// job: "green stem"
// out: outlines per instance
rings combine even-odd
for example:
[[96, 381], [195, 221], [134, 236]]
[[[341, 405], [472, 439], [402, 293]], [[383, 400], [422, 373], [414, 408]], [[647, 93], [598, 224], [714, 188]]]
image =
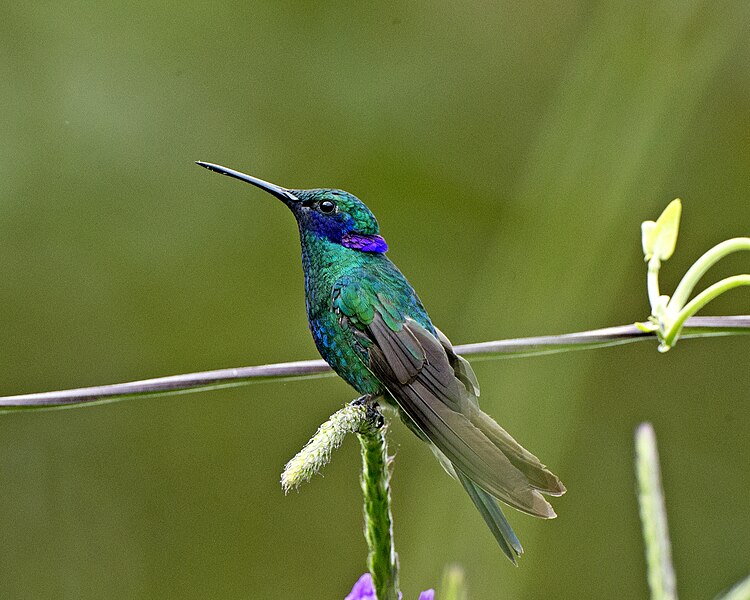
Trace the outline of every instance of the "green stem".
[[707, 271], [722, 258], [731, 253], [744, 250], [750, 250], [750, 238], [744, 237], [727, 240], [716, 245], [701, 256], [688, 270], [678, 285], [668, 305], [673, 308], [674, 312], [680, 311], [687, 301], [695, 286]]
[[439, 595], [440, 600], [467, 600], [464, 569], [459, 565], [449, 565], [445, 568]]
[[371, 424], [358, 433], [360, 443], [363, 465], [362, 487], [364, 495], [365, 523], [365, 534], [369, 550], [368, 559], [368, 567], [373, 579], [377, 600], [398, 600], [398, 561], [393, 542], [388, 463], [387, 450], [384, 427], [378, 428]]
[[656, 256], [652, 256], [649, 260], [648, 264], [647, 281], [647, 286], [649, 301], [653, 315], [658, 305], [660, 295], [658, 275], [661, 263], [660, 259]]
[[690, 301], [678, 314], [664, 335], [664, 345], [666, 349], [670, 348], [674, 343], [683, 325], [688, 318], [692, 316], [712, 300], [724, 293], [737, 287], [750, 285], [750, 275], [746, 274], [728, 277], [710, 286]]
[[665, 505], [659, 466], [659, 461], [654, 430], [649, 423], [643, 423], [637, 428], [635, 438], [636, 460], [636, 473], [638, 485], [638, 496], [644, 541], [646, 549], [646, 557], [648, 580], [652, 600], [677, 600], [675, 576], [671, 560], [671, 548], [668, 531]]
[[749, 576], [734, 586], [725, 594], [719, 597], [718, 600], [750, 600], [750, 576]]

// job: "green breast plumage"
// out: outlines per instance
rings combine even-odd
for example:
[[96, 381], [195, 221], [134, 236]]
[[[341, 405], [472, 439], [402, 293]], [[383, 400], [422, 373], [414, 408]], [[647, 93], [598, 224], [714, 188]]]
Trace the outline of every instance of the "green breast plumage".
[[388, 306], [387, 314], [392, 313], [394, 325], [408, 317], [416, 321], [434, 334], [434, 328], [416, 293], [398, 269], [384, 254], [359, 252], [328, 241], [304, 231], [301, 235], [308, 321], [317, 349], [334, 371], [362, 394], [380, 394], [383, 390], [382, 384], [367, 367], [370, 341], [360, 333], [372, 319], [373, 306], [377, 304]]

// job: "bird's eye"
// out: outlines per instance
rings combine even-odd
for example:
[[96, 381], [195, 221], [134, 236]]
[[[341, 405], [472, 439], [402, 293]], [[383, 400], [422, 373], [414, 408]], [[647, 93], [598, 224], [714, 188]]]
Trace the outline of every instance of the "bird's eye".
[[318, 208], [321, 213], [328, 214], [335, 212], [336, 208], [335, 203], [329, 200], [324, 200], [319, 203]]

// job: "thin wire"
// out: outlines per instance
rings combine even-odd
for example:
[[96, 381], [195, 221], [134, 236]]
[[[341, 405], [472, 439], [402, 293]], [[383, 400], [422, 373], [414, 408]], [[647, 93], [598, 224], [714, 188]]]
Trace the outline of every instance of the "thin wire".
[[[317, 378], [332, 375], [330, 367], [321, 359], [222, 369], [122, 383], [55, 391], [0, 397], [0, 411], [37, 408], [55, 409], [102, 404], [130, 398], [140, 398], [179, 394], [240, 386], [267, 380], [284, 381]], [[542, 336], [474, 343], [454, 346], [457, 353], [477, 359], [515, 358], [626, 344], [655, 338], [654, 334], [643, 331], [634, 325], [625, 325], [588, 331], [552, 336]], [[680, 339], [741, 334], [750, 334], [750, 315], [718, 317], [694, 317], [687, 321]]]

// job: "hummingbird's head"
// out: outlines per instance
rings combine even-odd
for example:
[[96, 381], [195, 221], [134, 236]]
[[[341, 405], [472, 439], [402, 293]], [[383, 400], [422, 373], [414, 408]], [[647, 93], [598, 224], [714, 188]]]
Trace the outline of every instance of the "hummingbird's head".
[[376, 218], [367, 206], [355, 196], [343, 190], [331, 189], [312, 189], [310, 190], [289, 190], [299, 201], [289, 205], [297, 220], [301, 231], [308, 232], [347, 247], [367, 252], [384, 252], [388, 249], [386, 242], [379, 234], [379, 228]]
[[368, 207], [352, 194], [341, 190], [327, 189], [290, 190], [245, 174], [212, 163], [196, 162], [200, 165], [210, 170], [236, 178], [256, 186], [268, 192], [284, 202], [291, 210], [297, 221], [301, 232], [311, 234], [359, 251], [383, 253], [388, 249], [387, 243], [379, 234], [379, 227], [376, 219]]

